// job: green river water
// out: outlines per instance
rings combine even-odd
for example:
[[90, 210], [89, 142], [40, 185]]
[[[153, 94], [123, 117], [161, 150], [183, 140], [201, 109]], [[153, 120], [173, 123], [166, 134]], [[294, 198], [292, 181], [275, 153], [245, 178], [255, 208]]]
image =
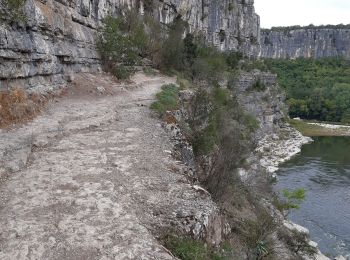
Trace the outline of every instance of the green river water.
[[292, 221], [305, 227], [310, 230], [311, 239], [317, 242], [321, 251], [332, 256], [336, 256], [340, 254], [346, 256], [350, 255], [350, 137], [315, 137], [313, 143], [303, 146], [301, 153], [296, 156], [291, 160], [283, 164], [278, 172], [278, 181], [275, 187], [277, 191], [285, 188], [292, 189], [303, 187], [306, 191], [306, 199], [301, 206], [300, 210], [296, 210], [288, 216]]

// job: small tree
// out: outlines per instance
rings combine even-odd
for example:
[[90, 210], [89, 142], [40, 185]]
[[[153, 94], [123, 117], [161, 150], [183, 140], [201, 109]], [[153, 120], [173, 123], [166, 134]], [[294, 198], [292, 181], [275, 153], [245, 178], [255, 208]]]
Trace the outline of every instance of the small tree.
[[305, 199], [306, 195], [305, 194], [305, 189], [303, 188], [297, 188], [299, 189], [292, 190], [284, 189], [282, 192], [284, 199], [278, 203], [277, 207], [281, 210], [285, 217], [294, 209], [299, 209], [301, 204]]
[[133, 10], [123, 10], [118, 18], [107, 16], [104, 21], [105, 25], [98, 43], [98, 48], [100, 52], [103, 63], [106, 70], [112, 73], [119, 78], [128, 78], [133, 71], [132, 66], [139, 64], [141, 60], [149, 55], [150, 38], [148, 32], [147, 34], [143, 17], [141, 17]]
[[173, 69], [181, 71], [184, 69], [185, 47], [182, 39], [186, 24], [184, 21], [177, 17], [168, 27], [168, 36], [164, 43], [162, 47], [162, 60], [161, 69]]

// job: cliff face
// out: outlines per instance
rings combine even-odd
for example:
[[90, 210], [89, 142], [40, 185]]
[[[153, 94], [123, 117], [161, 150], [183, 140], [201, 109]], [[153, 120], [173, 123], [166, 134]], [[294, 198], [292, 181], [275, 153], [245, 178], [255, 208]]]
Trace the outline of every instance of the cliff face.
[[99, 70], [99, 57], [95, 47], [96, 35], [104, 17], [109, 13], [113, 14], [117, 12], [119, 8], [125, 5], [137, 9], [142, 13], [151, 12], [161, 23], [169, 23], [176, 17], [180, 15], [184, 20], [188, 21], [190, 31], [202, 32], [208, 42], [212, 43], [223, 50], [228, 49], [238, 49], [249, 55], [257, 55], [258, 51], [259, 27], [259, 17], [254, 13], [253, 0], [244, 1], [238, 0], [231, 1], [187, 0], [159, 1], [122, 0], [94, 0], [90, 1], [84, 0], [75, 1], [55, 0], [26, 0], [25, 11], [27, 18], [25, 25], [20, 26], [7, 23], [0, 23], [0, 90], [13, 85], [33, 90], [46, 91], [64, 86], [74, 72], [94, 71]]
[[319, 28], [298, 28], [297, 29], [281, 28], [269, 30], [262, 30], [260, 40], [261, 48], [259, 56], [265, 58], [296, 58], [298, 57], [313, 58], [329, 57], [338, 56], [350, 59], [350, 28]]
[[192, 31], [199, 31], [203, 33], [208, 42], [212, 43], [222, 50], [239, 50], [250, 56], [256, 56], [259, 50], [258, 42], [260, 31], [260, 20], [259, 16], [255, 14], [254, 7], [254, 0], [241, 1], [241, 0], [228, 1], [212, 0], [204, 0], [200, 1], [196, 0], [189, 0], [185, 1], [171, 1], [176, 3], [177, 12], [182, 15], [185, 20], [189, 22], [191, 32]]

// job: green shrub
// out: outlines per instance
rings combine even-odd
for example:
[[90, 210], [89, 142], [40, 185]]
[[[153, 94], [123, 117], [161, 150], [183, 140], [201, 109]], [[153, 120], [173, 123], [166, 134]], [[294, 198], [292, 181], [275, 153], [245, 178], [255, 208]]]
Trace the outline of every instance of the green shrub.
[[178, 98], [179, 90], [177, 86], [173, 84], [169, 84], [167, 85], [163, 85], [162, 88], [161, 92], [160, 92], [156, 95], [157, 101], [151, 104], [151, 109], [156, 111], [161, 115], [170, 110], [174, 110], [178, 109]]
[[213, 94], [214, 96], [215, 105], [219, 107], [224, 107], [228, 105], [229, 105], [230, 99], [230, 95], [229, 90], [220, 87], [216, 87]]
[[262, 82], [260, 78], [256, 80], [249, 89], [251, 92], [252, 90], [255, 91], [261, 92], [266, 90], [266, 86], [264, 82]]
[[181, 71], [184, 69], [184, 43], [182, 37], [186, 24], [185, 22], [180, 19], [175, 19], [169, 26], [168, 32], [168, 36], [163, 45], [161, 52], [162, 56], [161, 67], [162, 70], [166, 70], [173, 69]]
[[345, 110], [342, 115], [341, 122], [341, 123], [345, 124], [349, 124], [350, 122], [350, 108], [346, 110]]
[[204, 80], [209, 82], [213, 84], [214, 83], [220, 80], [223, 74], [228, 68], [228, 66], [224, 54], [218, 51], [215, 47], [207, 46], [200, 46], [197, 50], [197, 56], [193, 63], [192, 68], [192, 77], [199, 80]]
[[256, 69], [262, 71], [269, 71], [269, 67], [265, 64], [265, 60], [258, 60], [254, 59], [248, 60], [246, 59], [241, 65], [241, 69], [245, 71], [249, 71], [256, 70]]
[[[228, 90], [216, 86], [211, 94], [210, 92], [210, 96], [204, 95], [201, 91], [197, 97], [197, 102], [201, 102], [203, 106], [211, 106], [211, 111], [209, 115], [208, 126], [202, 130], [196, 132], [193, 142], [193, 146], [195, 154], [200, 155], [206, 155], [210, 153], [213, 149], [216, 144], [218, 144], [220, 135], [219, 131], [220, 125], [222, 118], [222, 113], [230, 100], [230, 98]], [[210, 111], [209, 107], [202, 112]]]
[[180, 87], [181, 90], [190, 89], [193, 87], [191, 82], [188, 80], [180, 76], [177, 76], [177, 83]]
[[276, 229], [276, 224], [271, 216], [265, 210], [261, 209], [261, 210], [257, 217], [257, 220], [246, 220], [241, 228], [241, 232], [244, 240], [249, 250], [248, 255], [253, 258], [247, 258], [250, 259], [255, 259], [260, 260], [264, 259], [269, 255], [273, 255], [274, 251], [274, 246], [272, 241], [271, 236]]
[[244, 124], [249, 131], [252, 132], [256, 131], [259, 128], [260, 124], [258, 120], [253, 116], [251, 114], [245, 113], [244, 112], [243, 121], [244, 119]]
[[151, 67], [147, 67], [143, 69], [143, 71], [145, 74], [146, 75], [150, 76], [154, 76], [158, 74], [158, 72], [152, 68]]
[[193, 64], [194, 60], [197, 56], [198, 49], [198, 45], [195, 43], [195, 39], [193, 35], [188, 33], [184, 39], [183, 42], [184, 42], [184, 46], [185, 62], [186, 67], [191, 67]]
[[105, 26], [102, 34], [97, 46], [101, 56], [105, 71], [111, 72], [116, 75], [124, 75], [125, 70], [122, 68], [117, 68], [122, 64], [129, 65], [133, 65], [133, 59], [137, 56], [131, 47], [130, 39], [122, 32], [121, 28], [123, 25], [123, 18], [114, 18], [111, 16], [107, 16], [105, 19]]
[[27, 0], [0, 0], [0, 23], [1, 25], [1, 20], [6, 20], [10, 22], [16, 22], [16, 23], [20, 22], [24, 22], [26, 21], [26, 17], [23, 8], [26, 1]]
[[237, 69], [239, 64], [240, 60], [242, 60], [243, 56], [244, 55], [240, 52], [231, 51], [226, 54], [226, 61], [228, 65], [231, 69]]
[[162, 62], [162, 51], [164, 42], [166, 38], [166, 35], [162, 26], [157, 20], [155, 20], [153, 16], [149, 15], [145, 15], [144, 18], [144, 22], [146, 29], [146, 31], [149, 36], [147, 47], [148, 51], [147, 55], [150, 60], [152, 61], [154, 66], [158, 68], [159, 68]]
[[305, 189], [301, 188], [297, 188], [299, 189], [291, 190], [293, 191], [286, 189], [282, 190], [283, 197], [284, 198], [280, 200], [276, 198], [274, 202], [276, 207], [286, 216], [290, 213], [291, 210], [300, 208], [300, 204], [304, 201], [306, 196], [305, 193]]
[[[229, 147], [231, 151], [227, 151], [226, 154], [230, 154], [232, 162], [236, 162], [234, 166], [238, 166], [241, 160], [248, 151], [250, 146], [251, 135], [259, 126], [259, 122], [252, 116], [243, 111], [236, 99], [232, 96], [231, 92], [227, 89], [219, 87], [214, 87], [212, 91], [208, 93], [204, 91], [199, 91], [193, 101], [193, 107], [194, 115], [192, 115], [192, 120], [191, 125], [194, 130], [194, 137], [193, 144], [195, 155], [207, 155], [212, 152], [213, 148], [217, 145], [220, 147]], [[196, 130], [197, 126], [201, 126], [205, 122], [207, 122], [207, 126], [203, 129], [202, 127]], [[233, 158], [237, 159], [237, 161], [232, 159]]]
[[131, 78], [130, 77], [134, 72], [132, 68], [130, 67], [128, 67], [121, 65], [114, 67], [112, 72], [115, 77], [122, 80], [127, 79]]
[[309, 256], [314, 256], [317, 252], [317, 248], [314, 247], [309, 244], [310, 239], [308, 234], [300, 232], [296, 230], [286, 230], [282, 228], [278, 230], [277, 234], [279, 239], [284, 242], [287, 247], [293, 252], [297, 254], [301, 254], [299, 253], [305, 254]]
[[183, 260], [206, 260], [207, 258], [208, 251], [206, 247], [203, 242], [199, 241], [189, 238], [183, 236], [179, 237], [179, 236], [172, 235], [167, 238], [165, 244], [168, 249], [177, 257]]
[[166, 248], [170, 250], [174, 255], [180, 259], [185, 260], [229, 260], [234, 259], [235, 255], [234, 251], [232, 247], [229, 243], [223, 243], [222, 247], [215, 248], [205, 244], [203, 241], [193, 239], [189, 237], [181, 235], [168, 235], [165, 239], [165, 244]]
[[144, 21], [144, 17], [140, 16], [135, 10], [123, 10], [122, 14], [118, 17], [107, 16], [104, 21], [104, 27], [97, 45], [98, 49], [100, 53], [105, 70], [114, 74], [119, 78], [128, 78], [133, 71], [132, 69], [127, 69], [120, 66], [122, 65], [130, 67], [140, 64], [141, 59], [149, 56], [152, 48], [152, 40], [150, 39], [150, 35], [146, 30], [146, 26]]
[[196, 133], [193, 142], [192, 146], [193, 144], [194, 153], [198, 155], [208, 155], [213, 149], [215, 145], [218, 141], [218, 132], [217, 125], [214, 121], [213, 119], [212, 119], [208, 126], [204, 129], [203, 130]]

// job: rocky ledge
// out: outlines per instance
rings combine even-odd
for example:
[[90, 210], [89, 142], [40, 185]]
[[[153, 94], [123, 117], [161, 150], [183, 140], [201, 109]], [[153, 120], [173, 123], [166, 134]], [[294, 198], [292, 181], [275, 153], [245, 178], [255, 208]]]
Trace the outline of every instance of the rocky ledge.
[[255, 151], [260, 157], [260, 162], [261, 166], [265, 168], [267, 172], [272, 173], [276, 178], [275, 173], [278, 169], [278, 166], [282, 163], [289, 160], [301, 151], [301, 147], [305, 144], [312, 142], [312, 140], [310, 137], [306, 137], [296, 130], [288, 125], [285, 125], [285, 127], [280, 129], [279, 134], [267, 135], [259, 141], [258, 146]]

